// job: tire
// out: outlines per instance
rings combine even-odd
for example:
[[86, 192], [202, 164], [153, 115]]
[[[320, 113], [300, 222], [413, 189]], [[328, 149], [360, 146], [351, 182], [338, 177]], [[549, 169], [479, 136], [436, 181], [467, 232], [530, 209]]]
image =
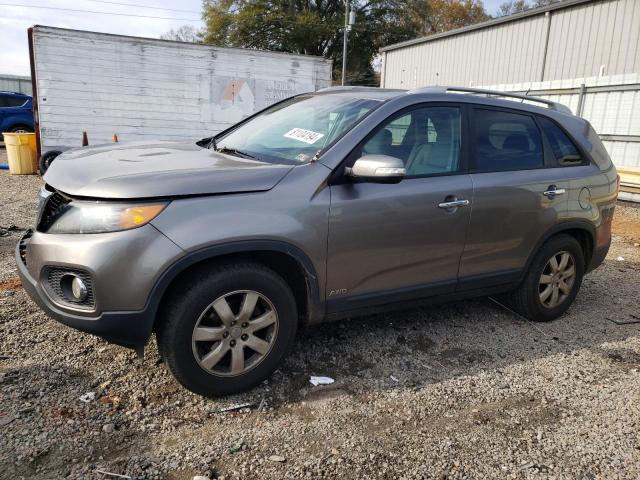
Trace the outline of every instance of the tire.
[[51, 164], [62, 152], [54, 150], [52, 151], [48, 151], [41, 155], [39, 161], [39, 165], [40, 175], [44, 175], [49, 168]]
[[[565, 313], [573, 302], [581, 286], [585, 268], [584, 254], [581, 246], [577, 240], [571, 236], [564, 234], [560, 234], [551, 238], [542, 246], [533, 259], [523, 281], [517, 289], [507, 296], [506, 303], [517, 312], [523, 316], [533, 321], [546, 322], [556, 319]], [[559, 270], [555, 274], [550, 260], [555, 257], [557, 266], [561, 267], [565, 252], [570, 257], [563, 273]], [[570, 261], [573, 262], [575, 273], [571, 282], [566, 272], [570, 271]], [[553, 302], [554, 294], [554, 281], [558, 294], [557, 301]], [[551, 294], [547, 289], [551, 287]]]
[[[204, 396], [211, 397], [233, 394], [250, 389], [269, 377], [281, 363], [293, 344], [297, 327], [297, 310], [295, 300], [290, 288], [282, 278], [271, 270], [257, 263], [244, 262], [235, 264], [221, 265], [208, 270], [200, 269], [191, 274], [170, 296], [165, 304], [156, 332], [160, 354], [175, 378], [190, 391]], [[255, 306], [248, 315], [243, 314], [243, 306], [252, 304], [255, 297]], [[241, 354], [243, 358], [242, 371], [235, 361]], [[268, 326], [254, 330], [263, 325]]]
[[29, 126], [25, 125], [15, 125], [8, 130], [8, 131], [12, 133], [33, 133], [33, 128]]

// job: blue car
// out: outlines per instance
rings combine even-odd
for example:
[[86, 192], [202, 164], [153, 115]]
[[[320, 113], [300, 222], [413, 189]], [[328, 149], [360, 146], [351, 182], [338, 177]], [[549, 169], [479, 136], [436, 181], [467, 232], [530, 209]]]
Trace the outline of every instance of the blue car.
[[32, 108], [32, 97], [21, 93], [0, 91], [0, 134], [3, 132], [34, 132], [34, 124]]

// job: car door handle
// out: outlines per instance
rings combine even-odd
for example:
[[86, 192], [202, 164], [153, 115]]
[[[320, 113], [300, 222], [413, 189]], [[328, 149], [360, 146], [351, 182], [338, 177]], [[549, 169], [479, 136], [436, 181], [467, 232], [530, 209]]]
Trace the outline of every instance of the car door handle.
[[438, 204], [438, 207], [444, 209], [450, 209], [454, 208], [467, 206], [470, 204], [469, 200], [452, 200], [454, 201], [449, 201], [443, 202]]
[[558, 188], [554, 185], [552, 185], [548, 187], [548, 189], [543, 192], [543, 195], [549, 198], [553, 198], [558, 195], [566, 194], [566, 190], [562, 188]]

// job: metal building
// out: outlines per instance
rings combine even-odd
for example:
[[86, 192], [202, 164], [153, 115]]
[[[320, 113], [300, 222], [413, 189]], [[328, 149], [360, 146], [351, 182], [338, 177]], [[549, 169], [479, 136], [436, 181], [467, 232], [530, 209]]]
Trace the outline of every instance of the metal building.
[[32, 95], [32, 87], [31, 78], [27, 76], [20, 76], [4, 74], [0, 74], [0, 91], [4, 91], [17, 92]]
[[565, 0], [552, 5], [447, 32], [388, 46], [381, 50], [382, 60], [381, 87], [409, 89], [433, 84], [483, 87], [506, 91], [526, 92], [566, 104], [577, 114], [589, 120], [600, 134], [617, 167], [640, 168], [640, 0]]

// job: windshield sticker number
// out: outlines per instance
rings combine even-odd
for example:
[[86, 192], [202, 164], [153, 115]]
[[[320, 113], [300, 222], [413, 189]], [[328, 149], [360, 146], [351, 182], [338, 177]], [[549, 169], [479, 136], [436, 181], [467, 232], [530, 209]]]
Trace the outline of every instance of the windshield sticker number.
[[284, 134], [283, 137], [289, 138], [303, 142], [308, 144], [312, 144], [314, 143], [324, 136], [324, 134], [300, 128], [294, 128]]

